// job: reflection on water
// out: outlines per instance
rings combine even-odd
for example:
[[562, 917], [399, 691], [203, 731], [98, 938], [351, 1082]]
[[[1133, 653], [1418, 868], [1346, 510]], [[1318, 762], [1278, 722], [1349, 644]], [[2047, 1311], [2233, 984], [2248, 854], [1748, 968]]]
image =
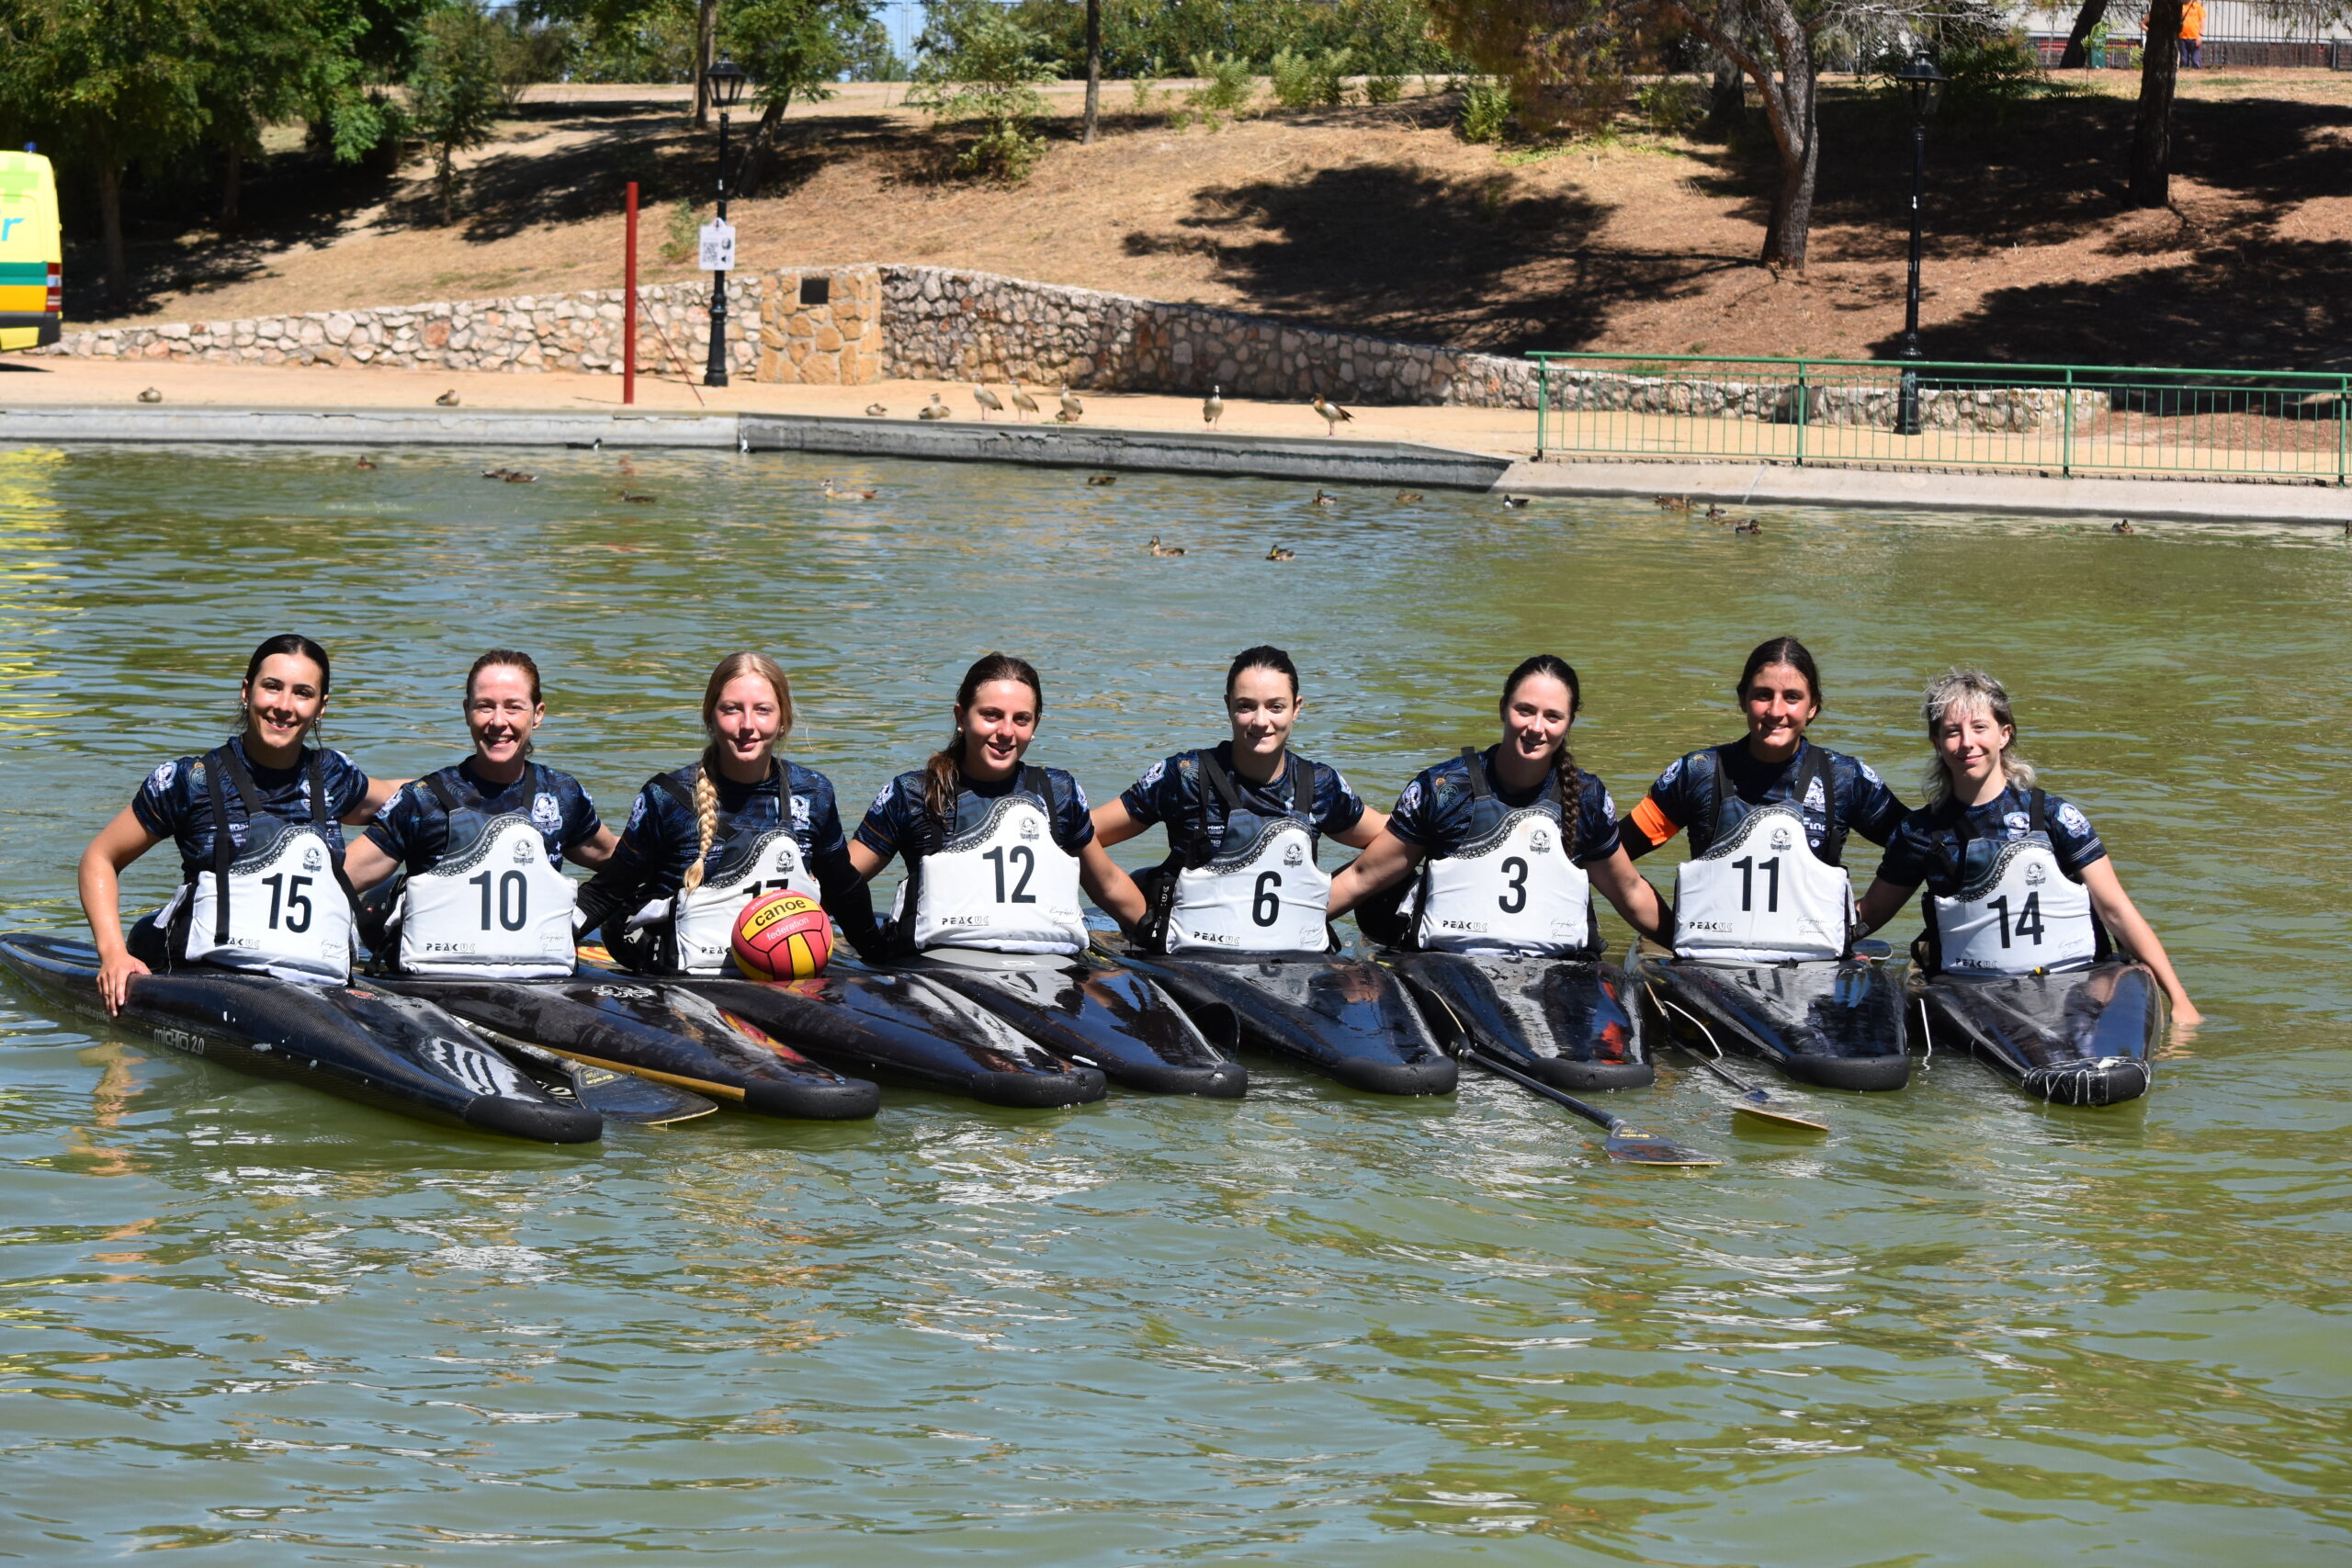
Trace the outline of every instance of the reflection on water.
[[[67, 923], [78, 849], [156, 760], [219, 739], [253, 642], [297, 626], [335, 651], [332, 734], [376, 773], [406, 774], [456, 755], [461, 671], [492, 640], [531, 649], [549, 678], [546, 757], [585, 776], [609, 812], [696, 745], [693, 705], [718, 652], [765, 647], [796, 673], [801, 757], [834, 776], [847, 811], [943, 740], [955, 675], [989, 646], [1035, 656], [1049, 683], [1041, 759], [1074, 768], [1098, 800], [1175, 746], [1214, 738], [1224, 662], [1247, 642], [1283, 643], [1309, 672], [1301, 740], [1384, 806], [1413, 770], [1490, 732], [1495, 681], [1525, 651], [1556, 649], [1586, 676], [1577, 752], [1625, 805], [1672, 755], [1734, 732], [1726, 689], [1748, 645], [1790, 629], [1824, 658], [1826, 739], [1911, 780], [1918, 686], [1950, 661], [1986, 661], [2020, 693], [2031, 754], [2098, 821], [2213, 1024], [2166, 1057], [2149, 1101], [2088, 1114], [2032, 1105], [1973, 1064], [1938, 1056], [1896, 1097], [1805, 1094], [1836, 1130], [1810, 1142], [1735, 1125], [1720, 1088], [1675, 1066], [1621, 1108], [1730, 1162], [1700, 1177], [1608, 1166], [1580, 1122], [1486, 1078], [1442, 1102], [1387, 1104], [1260, 1061], [1241, 1103], [1143, 1099], [1033, 1115], [894, 1091], [873, 1124], [792, 1126], [727, 1116], [560, 1152], [423, 1127], [168, 1055], [3, 993], [0, 1394], [12, 1429], [0, 1546], [58, 1562], [168, 1546], [243, 1562], [634, 1561], [645, 1552], [893, 1564], [982, 1550], [1046, 1563], [1209, 1561], [1773, 1563], [2335, 1561], [2346, 1548], [2346, 976], [2339, 932], [2352, 550], [2310, 536], [1790, 513], [1753, 541], [1612, 502], [1502, 512], [1482, 498], [1354, 492], [1318, 511], [1296, 486], [921, 468], [673, 454], [636, 458], [626, 504], [613, 456], [530, 457], [532, 487], [479, 479], [506, 457], [418, 452], [361, 472], [342, 454], [15, 449], [0, 460], [0, 896], [8, 923]], [[815, 493], [824, 474], [884, 491], [854, 509]], [[159, 855], [131, 874], [134, 897], [161, 894], [172, 873]]]

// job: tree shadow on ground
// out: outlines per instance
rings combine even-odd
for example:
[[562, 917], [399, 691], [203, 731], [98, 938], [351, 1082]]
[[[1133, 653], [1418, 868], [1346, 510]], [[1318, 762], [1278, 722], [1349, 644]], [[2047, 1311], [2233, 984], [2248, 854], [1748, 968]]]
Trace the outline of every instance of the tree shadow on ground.
[[[2340, 355], [2352, 329], [2352, 252], [2339, 243], [2255, 240], [2206, 251], [2184, 265], [2135, 271], [2108, 279], [2063, 281], [1995, 291], [1969, 316], [1922, 330], [1922, 347], [1931, 359], [2278, 369], [2304, 368], [2333, 351]], [[1882, 356], [1894, 355], [1900, 344], [1892, 337], [1873, 346]]]
[[1300, 177], [1203, 189], [1177, 237], [1136, 231], [1125, 240], [1130, 255], [1187, 249], [1214, 254], [1224, 280], [1243, 290], [1256, 309], [1301, 321], [1504, 352], [1575, 346], [1594, 340], [1612, 305], [1688, 290], [1706, 274], [1748, 265], [1748, 258], [1599, 251], [1593, 241], [1610, 209], [1579, 194], [1522, 195], [1507, 171], [1459, 180], [1409, 164], [1387, 163], [1320, 169]]

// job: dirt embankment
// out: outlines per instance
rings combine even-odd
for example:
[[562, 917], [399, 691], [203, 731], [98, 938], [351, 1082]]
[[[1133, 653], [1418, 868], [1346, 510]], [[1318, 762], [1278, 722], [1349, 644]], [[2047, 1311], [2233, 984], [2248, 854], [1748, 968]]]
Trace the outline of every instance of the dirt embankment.
[[[1261, 115], [1213, 130], [1170, 127], [1163, 96], [1144, 112], [1115, 85], [1107, 134], [1091, 148], [1075, 144], [1072, 94], [1058, 94], [1053, 145], [1027, 185], [1007, 189], [952, 178], [938, 134], [888, 86], [854, 87], [825, 106], [794, 108], [763, 191], [735, 208], [745, 266], [920, 260], [1481, 348], [1865, 356], [1892, 353], [1902, 333], [1908, 141], [1882, 107], [1848, 89], [1832, 94], [1811, 266], [1780, 276], [1756, 265], [1770, 161], [1760, 133], [1733, 147], [1643, 131], [1562, 147], [1499, 149], [1461, 141], [1447, 96], [1409, 96], [1398, 106]], [[2182, 174], [2171, 210], [2128, 212], [2119, 199], [2132, 106], [2117, 83], [1932, 132], [1924, 344], [1933, 357], [2266, 367], [2335, 365], [2352, 344], [2352, 80], [2323, 72], [2190, 76], [2177, 112]], [[141, 291], [130, 312], [100, 310], [93, 256], [71, 252], [68, 312], [77, 321], [198, 319], [616, 285], [622, 263], [622, 183], [643, 186], [642, 279], [692, 276], [661, 254], [674, 206], [707, 200], [714, 138], [684, 129], [673, 89], [540, 89], [492, 145], [469, 156], [460, 221], [441, 227], [420, 160], [390, 175], [328, 169], [287, 141], [247, 186], [243, 230], [225, 238], [206, 228], [193, 193], [147, 202], [135, 231]]]

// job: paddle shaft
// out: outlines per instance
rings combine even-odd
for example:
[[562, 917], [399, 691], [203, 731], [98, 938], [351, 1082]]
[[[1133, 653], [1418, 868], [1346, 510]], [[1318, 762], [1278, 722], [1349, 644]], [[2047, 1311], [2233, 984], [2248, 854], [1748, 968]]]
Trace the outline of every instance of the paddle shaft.
[[1465, 1044], [1460, 1055], [1488, 1072], [1510, 1080], [1535, 1094], [1563, 1106], [1575, 1113], [1613, 1134], [1623, 1126], [1622, 1120], [1600, 1111], [1555, 1088], [1496, 1060]]

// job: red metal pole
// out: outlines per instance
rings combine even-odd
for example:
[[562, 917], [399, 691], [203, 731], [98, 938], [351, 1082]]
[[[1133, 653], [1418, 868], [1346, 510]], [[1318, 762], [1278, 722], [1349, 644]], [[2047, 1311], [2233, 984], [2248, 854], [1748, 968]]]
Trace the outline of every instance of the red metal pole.
[[639, 186], [637, 182], [628, 182], [626, 196], [626, 247], [623, 348], [624, 405], [634, 404], [635, 349], [637, 336], [637, 258]]

